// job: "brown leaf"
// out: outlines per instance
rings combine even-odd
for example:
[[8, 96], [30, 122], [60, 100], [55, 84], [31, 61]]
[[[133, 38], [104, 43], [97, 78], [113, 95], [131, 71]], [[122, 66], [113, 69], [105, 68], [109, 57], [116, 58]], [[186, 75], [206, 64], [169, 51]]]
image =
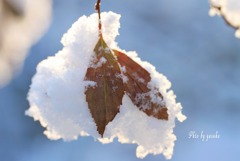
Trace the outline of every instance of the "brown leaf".
[[134, 104], [141, 110], [147, 114], [148, 116], [152, 116], [158, 119], [168, 120], [168, 115], [166, 106], [163, 100], [163, 96], [162, 95], [158, 90], [157, 88], [149, 89], [148, 84], [151, 80], [150, 73], [126, 55], [116, 50], [114, 50], [114, 52], [117, 57], [117, 59], [123, 69], [124, 67], [123, 74], [127, 79], [127, 81], [124, 81], [124, 84], [125, 90], [127, 94], [131, 99]]
[[120, 76], [121, 74], [120, 68], [116, 60], [111, 51], [107, 46], [102, 37], [101, 36], [94, 50], [95, 54], [90, 64], [85, 77], [85, 81], [92, 81], [97, 84], [94, 86], [88, 86], [85, 93], [88, 104], [91, 114], [94, 119], [95, 123], [96, 123], [98, 132], [103, 136], [105, 129], [106, 125], [113, 120], [116, 115], [119, 111], [119, 108], [122, 103], [122, 99], [124, 94], [124, 87], [122, 79]]

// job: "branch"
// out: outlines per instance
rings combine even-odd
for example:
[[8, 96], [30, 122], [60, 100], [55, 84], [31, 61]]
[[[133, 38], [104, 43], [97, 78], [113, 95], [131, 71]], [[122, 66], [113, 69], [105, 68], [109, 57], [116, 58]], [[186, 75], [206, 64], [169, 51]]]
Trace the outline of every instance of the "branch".
[[217, 6], [212, 4], [210, 4], [213, 9], [215, 9], [219, 12], [226, 24], [233, 28], [237, 30], [238, 28], [239, 30], [240, 26], [233, 25], [226, 17], [226, 16], [222, 11], [222, 7], [221, 6]]
[[24, 14], [24, 10], [23, 10], [16, 5], [14, 5], [6, 0], [2, 0], [4, 1], [0, 2], [0, 4], [1, 2], [4, 8], [5, 10], [5, 8], [15, 15], [16, 16], [23, 16]]
[[95, 5], [95, 9], [98, 13], [99, 23], [98, 27], [99, 31], [99, 37], [102, 38], [102, 30], [101, 17], [100, 4], [101, 6], [101, 0], [97, 0], [96, 4]]

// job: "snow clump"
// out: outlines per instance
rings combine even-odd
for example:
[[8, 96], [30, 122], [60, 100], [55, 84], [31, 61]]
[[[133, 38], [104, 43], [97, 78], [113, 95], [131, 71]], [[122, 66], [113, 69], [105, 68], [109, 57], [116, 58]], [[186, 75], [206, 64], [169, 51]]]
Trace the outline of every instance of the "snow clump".
[[[83, 81], [91, 59], [94, 54], [93, 50], [98, 40], [98, 14], [93, 14], [88, 17], [84, 16], [80, 17], [78, 21], [74, 23], [67, 33], [63, 37], [61, 41], [64, 47], [54, 56], [40, 62], [37, 68], [37, 72], [33, 79], [28, 96], [30, 107], [26, 112], [27, 115], [33, 117], [35, 121], [40, 121], [41, 125], [47, 129], [43, 133], [50, 139], [76, 140], [80, 136], [91, 136], [95, 139], [103, 143], [111, 143], [115, 137], [121, 143], [138, 144], [136, 152], [137, 157], [143, 158], [149, 154], [162, 154], [168, 159], [172, 158], [174, 143], [176, 137], [173, 132], [175, 125], [175, 118], [182, 122], [187, 118], [181, 112], [182, 107], [180, 103], [176, 103], [176, 97], [172, 91], [167, 90], [172, 86], [165, 76], [157, 72], [154, 66], [147, 62], [141, 61], [135, 52], [124, 52], [130, 57], [147, 70], [151, 75], [152, 80], [148, 85], [157, 87], [163, 96], [165, 102], [168, 109], [169, 120], [159, 120], [153, 117], [148, 116], [134, 105], [129, 97], [125, 93], [120, 110], [112, 122], [107, 125], [102, 139], [97, 130], [96, 125], [90, 113], [84, 92], [85, 92], [85, 86], [94, 85], [94, 83]], [[118, 30], [120, 27], [120, 15], [112, 12], [102, 13], [103, 36], [110, 49], [115, 49], [122, 51], [117, 45], [115, 41], [116, 36], [119, 35]], [[106, 62], [102, 59], [101, 63]]]

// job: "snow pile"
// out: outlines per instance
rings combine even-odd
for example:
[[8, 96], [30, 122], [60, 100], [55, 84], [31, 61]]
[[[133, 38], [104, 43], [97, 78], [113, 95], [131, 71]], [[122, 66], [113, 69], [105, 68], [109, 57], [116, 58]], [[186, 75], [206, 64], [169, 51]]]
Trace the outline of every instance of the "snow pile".
[[[181, 112], [182, 106], [178, 103], [176, 103], [173, 91], [166, 91], [172, 86], [165, 76], [157, 72], [153, 66], [147, 62], [140, 61], [135, 52], [127, 52], [127, 55], [143, 66], [147, 70], [151, 73], [152, 80], [149, 85], [158, 87], [163, 96], [168, 108], [169, 121], [161, 120], [147, 116], [144, 112], [140, 111], [132, 102], [129, 97], [125, 94], [123, 98], [123, 104], [120, 108], [120, 113], [117, 114], [113, 121], [107, 125], [103, 138], [98, 134], [96, 126], [88, 108], [86, 97], [84, 93], [87, 82], [83, 81], [91, 58], [94, 53], [93, 50], [98, 40], [98, 19], [97, 14], [93, 14], [88, 17], [82, 16], [63, 37], [61, 42], [65, 47], [55, 55], [39, 63], [35, 77], [34, 75], [28, 97], [30, 103], [30, 107], [26, 114], [39, 121], [46, 129], [44, 133], [50, 139], [54, 139], [74, 140], [81, 136], [91, 136], [103, 143], [111, 143], [116, 136], [119, 142], [124, 143], [130, 143], [137, 144], [137, 157], [142, 158], [149, 154], [158, 154], [162, 153], [169, 160], [173, 153], [174, 142], [177, 137], [172, 133], [175, 126], [175, 117], [180, 121], [184, 121], [186, 117]], [[110, 48], [120, 50], [115, 41], [115, 37], [119, 35], [118, 30], [120, 26], [119, 20], [121, 16], [112, 12], [102, 13], [103, 34], [106, 42]]]
[[239, 38], [240, 38], [240, 1], [238, 0], [210, 0], [211, 6], [210, 12], [208, 13], [212, 16], [217, 15], [223, 16], [223, 17], [226, 22], [227, 23], [236, 29], [235, 36]]
[[37, 41], [46, 29], [49, 23], [51, 12], [51, 1], [49, 0], [0, 0], [0, 87], [6, 85], [11, 79], [16, 71], [18, 71], [21, 67], [29, 49], [33, 43]]

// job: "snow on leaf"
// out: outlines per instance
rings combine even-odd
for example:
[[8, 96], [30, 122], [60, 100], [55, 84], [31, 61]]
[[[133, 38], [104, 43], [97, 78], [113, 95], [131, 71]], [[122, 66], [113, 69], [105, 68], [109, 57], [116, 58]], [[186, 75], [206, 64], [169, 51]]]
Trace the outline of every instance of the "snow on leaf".
[[[124, 92], [123, 80], [119, 77], [117, 77], [117, 74], [121, 74], [121, 72], [117, 62], [112, 54], [109, 50], [104, 50], [108, 48], [102, 37], [100, 37], [94, 50], [96, 55], [95, 56], [98, 61], [91, 62], [86, 74], [85, 80], [92, 81], [96, 82], [97, 86], [95, 87], [87, 87], [85, 94], [86, 94], [86, 99], [88, 103], [88, 106], [97, 126], [98, 132], [103, 136], [105, 128], [108, 123], [113, 120], [116, 115], [119, 111], [119, 108], [122, 103], [122, 99]], [[100, 66], [95, 65], [104, 58], [105, 63]]]
[[150, 73], [147, 71], [137, 63], [123, 53], [116, 50], [114, 50], [114, 52], [117, 57], [117, 59], [121, 66], [125, 68], [125, 72], [123, 72], [123, 75], [127, 77], [128, 81], [123, 83], [127, 94], [131, 99], [134, 104], [141, 110], [147, 114], [148, 116], [152, 116], [158, 119], [168, 120], [168, 115], [166, 106], [163, 102], [163, 97], [161, 93], [155, 89], [149, 89], [148, 84], [151, 80]]
[[[28, 96], [30, 107], [25, 113], [35, 119], [33, 120], [38, 120], [45, 129], [44, 134], [50, 139], [76, 140], [80, 136], [91, 136], [95, 139], [103, 143], [111, 143], [115, 137], [117, 141], [124, 144], [137, 144], [136, 156], [142, 158], [150, 154], [162, 154], [169, 160], [172, 156], [176, 137], [174, 133], [173, 134], [176, 120], [183, 121], [186, 117], [181, 113], [182, 108], [181, 104], [176, 102], [176, 97], [173, 91], [170, 90], [171, 84], [165, 76], [155, 70], [154, 66], [147, 62], [141, 61], [136, 52], [123, 52], [130, 58], [147, 70], [151, 77], [139, 74], [132, 74], [136, 77], [140, 77], [139, 82], [147, 84], [147, 81], [151, 80], [148, 84], [145, 93], [135, 94], [139, 98], [144, 98], [146, 94], [151, 97], [151, 102], [158, 103], [163, 107], [167, 106], [168, 120], [157, 119], [154, 117], [150, 117], [140, 110], [125, 92], [123, 98], [116, 100], [120, 106], [119, 112], [112, 121], [107, 124], [103, 136], [99, 135], [94, 118], [92, 117], [86, 97], [87, 88], [98, 88], [101, 84], [93, 78], [85, 80], [87, 68], [96, 68], [97, 72], [101, 73], [100, 69], [106, 67], [106, 71], [111, 69], [110, 74], [107, 78], [117, 77], [113, 79], [106, 79], [110, 84], [114, 80], [125, 81], [119, 84], [124, 87], [124, 83], [129, 81], [127, 77], [122, 75], [127, 72], [127, 66], [123, 67], [119, 64], [115, 67], [116, 61], [116, 56], [113, 61], [113, 56], [110, 49], [115, 49], [122, 51], [117, 45], [115, 39], [118, 34], [118, 30], [120, 27], [120, 15], [112, 12], [105, 12], [101, 14], [103, 28], [102, 32], [109, 49], [104, 42], [101, 50], [96, 53], [93, 50], [99, 40], [97, 27], [98, 23], [98, 15], [82, 16], [68, 31], [62, 38], [63, 49], [54, 56], [42, 61], [38, 64], [37, 71], [32, 81]], [[97, 59], [92, 59], [92, 56], [100, 54], [98, 58], [101, 63], [97, 64]], [[118, 92], [119, 88], [115, 85], [110, 93]], [[114, 64], [112, 69], [107, 67], [110, 63]], [[164, 99], [157, 95], [159, 91]], [[93, 107], [100, 103], [96, 102]], [[102, 50], [108, 53], [101, 53]], [[114, 108], [115, 113], [118, 110]], [[111, 75], [112, 71], [115, 75]], [[99, 97], [104, 97], [100, 94]], [[123, 72], [121, 73], [118, 68]], [[148, 108], [147, 106], [142, 109]]]

